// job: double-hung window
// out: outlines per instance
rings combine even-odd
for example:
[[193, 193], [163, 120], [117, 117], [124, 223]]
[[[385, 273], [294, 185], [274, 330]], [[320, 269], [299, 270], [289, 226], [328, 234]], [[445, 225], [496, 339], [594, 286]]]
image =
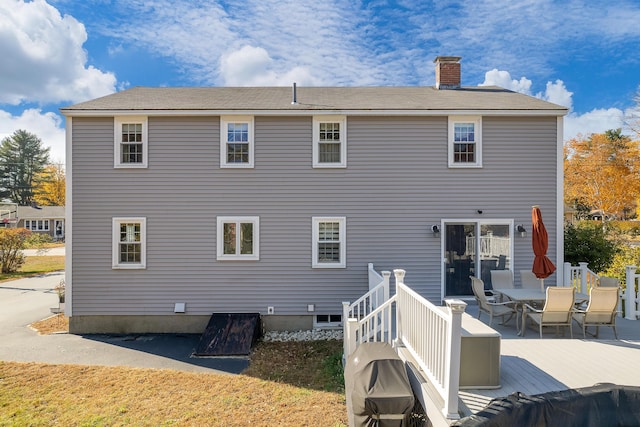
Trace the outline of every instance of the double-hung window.
[[453, 116], [449, 118], [448, 135], [448, 158], [449, 167], [482, 167], [482, 122], [480, 116]]
[[313, 229], [313, 234], [312, 238], [313, 244], [312, 254], [313, 258], [312, 263], [312, 268], [346, 268], [346, 217], [312, 217]]
[[226, 217], [217, 217], [217, 260], [259, 260], [259, 217]]
[[220, 150], [220, 167], [225, 168], [254, 168], [254, 119], [250, 116], [222, 116], [220, 120], [221, 135], [220, 139], [221, 143]]
[[142, 269], [146, 268], [146, 218], [142, 217], [131, 217], [127, 218], [113, 218], [112, 222], [113, 234], [112, 238], [113, 242], [112, 254], [113, 262], [112, 267], [115, 269]]
[[346, 127], [346, 116], [315, 116], [313, 119], [313, 167], [318, 168], [340, 168], [346, 167], [347, 142]]
[[146, 117], [116, 117], [114, 121], [115, 125], [114, 132], [115, 137], [114, 146], [114, 167], [119, 168], [146, 168], [148, 165], [148, 128]]

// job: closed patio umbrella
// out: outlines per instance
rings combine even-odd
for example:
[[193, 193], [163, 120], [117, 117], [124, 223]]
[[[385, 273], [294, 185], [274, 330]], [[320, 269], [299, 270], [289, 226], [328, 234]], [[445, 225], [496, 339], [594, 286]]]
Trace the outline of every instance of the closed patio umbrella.
[[548, 235], [542, 220], [541, 212], [538, 206], [532, 206], [532, 244], [535, 257], [533, 264], [532, 271], [541, 282], [541, 287], [544, 288], [542, 280], [550, 276], [556, 269], [555, 265], [552, 262], [547, 256], [548, 244]]

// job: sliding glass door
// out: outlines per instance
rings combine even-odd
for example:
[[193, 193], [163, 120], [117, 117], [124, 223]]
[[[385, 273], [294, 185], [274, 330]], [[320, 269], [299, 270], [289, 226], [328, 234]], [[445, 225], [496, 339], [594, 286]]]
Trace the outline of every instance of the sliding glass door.
[[486, 221], [444, 221], [444, 266], [445, 296], [472, 296], [470, 276], [479, 277], [484, 281], [486, 289], [491, 289], [491, 270], [498, 270], [511, 269], [512, 247], [512, 236], [513, 222], [509, 220], [490, 220]]

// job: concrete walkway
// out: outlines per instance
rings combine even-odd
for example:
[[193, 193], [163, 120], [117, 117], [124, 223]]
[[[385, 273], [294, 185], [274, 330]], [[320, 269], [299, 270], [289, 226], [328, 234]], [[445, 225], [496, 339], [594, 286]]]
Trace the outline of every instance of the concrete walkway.
[[22, 251], [25, 256], [65, 256], [65, 248], [63, 245], [62, 247], [58, 247], [46, 249], [26, 249]]
[[0, 299], [2, 303], [0, 311], [0, 343], [0, 360], [20, 362], [37, 362], [42, 363], [117, 366], [181, 370], [182, 371], [220, 373], [239, 373], [248, 366], [248, 359], [243, 357], [223, 358], [196, 358], [191, 356], [198, 343], [200, 336], [196, 334], [169, 334], [117, 336], [109, 335], [82, 335], [64, 334], [40, 335], [27, 325], [51, 315], [51, 307], [57, 307], [57, 295], [53, 289], [64, 277], [63, 271], [37, 277], [0, 283]]

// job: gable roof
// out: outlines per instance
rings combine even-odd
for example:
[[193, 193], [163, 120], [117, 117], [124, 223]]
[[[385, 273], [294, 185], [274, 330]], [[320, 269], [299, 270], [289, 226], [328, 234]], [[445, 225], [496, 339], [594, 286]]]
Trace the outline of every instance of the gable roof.
[[137, 87], [85, 102], [62, 108], [61, 112], [68, 116], [117, 113], [156, 113], [181, 111], [198, 112], [243, 112], [247, 111], [264, 112], [316, 112], [320, 111], [367, 112], [412, 112], [499, 111], [536, 112], [553, 115], [566, 115], [567, 108], [525, 95], [495, 86], [484, 86], [442, 90], [431, 87], [297, 87], [296, 92], [297, 103], [292, 104], [292, 88], [288, 87]]
[[65, 206], [40, 206], [36, 208], [29, 206], [17, 206], [17, 219], [44, 219], [65, 218]]

